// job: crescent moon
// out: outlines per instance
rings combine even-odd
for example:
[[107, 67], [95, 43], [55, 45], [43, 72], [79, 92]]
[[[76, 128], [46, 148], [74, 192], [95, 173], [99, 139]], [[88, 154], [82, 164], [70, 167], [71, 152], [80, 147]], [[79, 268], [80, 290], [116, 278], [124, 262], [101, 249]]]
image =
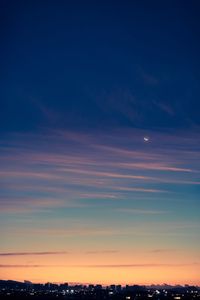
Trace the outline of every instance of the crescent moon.
[[149, 138], [148, 137], [144, 137], [144, 141], [147, 142], [149, 141]]

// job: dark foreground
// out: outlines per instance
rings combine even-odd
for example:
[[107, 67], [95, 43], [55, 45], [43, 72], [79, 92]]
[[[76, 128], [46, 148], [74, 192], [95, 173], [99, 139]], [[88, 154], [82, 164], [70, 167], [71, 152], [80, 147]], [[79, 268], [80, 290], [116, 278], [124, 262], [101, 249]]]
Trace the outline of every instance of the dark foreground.
[[103, 287], [100, 285], [90, 285], [86, 286], [82, 285], [77, 285], [59, 284], [53, 284], [49, 283], [45, 284], [33, 284], [29, 282], [4, 281], [0, 279], [0, 299], [15, 300], [13, 299], [28, 300], [51, 300], [55, 299], [60, 300], [121, 300], [194, 300], [200, 300], [200, 288], [192, 286], [174, 286], [174, 287], [165, 285], [163, 286], [152, 286], [148, 287], [142, 286], [137, 286], [137, 285], [121, 287], [121, 285], [112, 285], [107, 287]]

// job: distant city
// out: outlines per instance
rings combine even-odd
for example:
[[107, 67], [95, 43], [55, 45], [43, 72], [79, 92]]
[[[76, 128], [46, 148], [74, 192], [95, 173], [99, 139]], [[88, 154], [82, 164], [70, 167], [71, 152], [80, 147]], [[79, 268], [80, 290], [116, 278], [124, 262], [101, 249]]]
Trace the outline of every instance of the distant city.
[[94, 299], [98, 300], [102, 299], [107, 300], [135, 300], [140, 299], [147, 300], [145, 299], [160, 300], [185, 300], [200, 299], [200, 287], [196, 286], [184, 285], [185, 286], [178, 285], [174, 286], [165, 284], [161, 285], [152, 285], [148, 286], [134, 285], [127, 285], [123, 286], [114, 284], [106, 286], [99, 284], [90, 284], [86, 285], [82, 284], [72, 284], [67, 283], [57, 284], [48, 282], [44, 284], [40, 283], [33, 283], [26, 280], [22, 282], [10, 280], [0, 280], [0, 299], [34, 299], [43, 300], [51, 299], [90, 300]]

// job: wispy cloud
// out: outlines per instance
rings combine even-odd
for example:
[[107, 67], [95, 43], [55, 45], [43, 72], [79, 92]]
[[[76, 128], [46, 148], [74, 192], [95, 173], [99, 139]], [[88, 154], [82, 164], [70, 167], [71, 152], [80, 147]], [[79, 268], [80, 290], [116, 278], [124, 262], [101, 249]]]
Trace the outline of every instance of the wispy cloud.
[[36, 265], [38, 264], [27, 265], [23, 264], [25, 265], [21, 264], [0, 264], [0, 268], [37, 268], [50, 267], [47, 265]]
[[70, 200], [67, 200], [63, 198], [57, 198], [35, 197], [20, 197], [18, 198], [13, 196], [13, 197], [2, 198], [0, 201], [1, 205], [1, 212], [4, 213], [25, 213], [32, 212], [40, 210], [47, 211], [48, 209], [71, 208], [80, 208], [87, 207], [87, 203], [81, 203], [78, 201], [74, 202]]
[[158, 189], [154, 189], [134, 187], [120, 186], [114, 186], [116, 187], [111, 187], [115, 190], [121, 192], [119, 191], [130, 192], [135, 192], [150, 193], [166, 193], [169, 191]]
[[[144, 131], [137, 130], [122, 132], [121, 131], [102, 133], [97, 137], [93, 133], [88, 134], [77, 132], [61, 131], [49, 132], [44, 136], [49, 146], [43, 143], [44, 134], [29, 136], [21, 134], [12, 139], [12, 144], [7, 140], [0, 146], [1, 152], [0, 156], [1, 166], [0, 176], [1, 180], [1, 190], [0, 203], [2, 212], [20, 212], [49, 209], [68, 207], [80, 208], [85, 206], [101, 204], [101, 200], [124, 200], [144, 195], [150, 198], [150, 193], [158, 197], [162, 195], [182, 193], [181, 187], [187, 185], [200, 186], [199, 176], [200, 166], [197, 161], [199, 149], [193, 146], [198, 144], [198, 136], [164, 134], [154, 133], [148, 134], [152, 142], [148, 145], [143, 142]], [[90, 202], [86, 199], [95, 199], [100, 201]], [[30, 143], [24, 143], [25, 139], [30, 139]], [[143, 213], [139, 210], [133, 213]]]
[[148, 268], [165, 267], [178, 267], [193, 266], [197, 266], [200, 264], [195, 262], [196, 263], [155, 263], [135, 264], [109, 264], [99, 265], [101, 264], [93, 265], [79, 265], [75, 267], [92, 268]]
[[187, 168], [183, 168], [175, 167], [167, 165], [165, 165], [162, 163], [155, 163], [157, 162], [151, 163], [147, 162], [145, 163], [123, 163], [119, 164], [119, 166], [130, 169], [140, 169], [147, 170], [164, 171], [181, 172], [196, 172], [198, 171], [194, 170]]
[[[83, 225], [81, 221], [75, 223], [74, 219], [65, 220], [59, 219], [59, 220], [47, 224], [46, 222], [40, 222], [40, 227], [34, 226], [25, 228], [23, 226], [19, 228], [11, 227], [7, 228], [7, 235], [21, 238], [20, 237], [27, 237], [31, 236], [33, 239], [45, 236], [49, 240], [53, 240], [56, 238], [61, 238], [63, 239], [72, 237], [78, 239], [81, 237], [88, 239], [95, 237], [101, 238], [108, 237], [112, 240], [118, 237], [122, 236], [131, 238], [138, 237], [155, 237], [161, 239], [164, 237], [185, 237], [185, 239], [192, 234], [194, 237], [199, 230], [199, 224], [196, 222], [161, 221], [160, 219], [155, 218], [149, 222], [146, 220], [141, 223], [136, 218], [132, 218], [131, 222], [129, 221], [125, 226], [121, 226], [115, 222], [111, 225], [107, 220], [102, 222], [92, 220], [86, 224], [85, 220]], [[117, 221], [119, 217], [117, 213], [113, 213], [113, 215]]]
[[175, 112], [173, 108], [170, 104], [160, 100], [161, 101], [153, 101], [154, 106], [155, 105], [170, 116], [174, 116], [175, 114]]
[[94, 251], [87, 251], [84, 253], [89, 254], [115, 254], [119, 252], [118, 250], [96, 250]]
[[70, 268], [113, 268], [119, 269], [124, 268], [162, 268], [160, 267], [168, 268], [172, 267], [172, 268], [176, 267], [180, 267], [199, 266], [200, 263], [196, 262], [191, 262], [193, 263], [157, 263], [131, 264], [105, 264], [99, 265], [101, 264], [85, 265], [53, 265], [25, 264], [0, 264], [0, 268], [53, 268], [57, 267]]
[[3, 257], [6, 256], [39, 256], [54, 255], [58, 255], [67, 254], [70, 252], [66, 251], [44, 251], [42, 252], [2, 252], [0, 253], [0, 257], [3, 256]]
[[[28, 251], [30, 252], [0, 252], [0, 257], [4, 257], [27, 256], [43, 256], [60, 255], [71, 254], [71, 252], [69, 251], [40, 251], [34, 252]], [[105, 254], [115, 254], [120, 252], [117, 250], [92, 250], [88, 251], [82, 252], [87, 255]]]
[[139, 72], [142, 78], [146, 84], [152, 85], [156, 85], [160, 82], [159, 81], [154, 75], [150, 74], [145, 71], [144, 70], [144, 69], [140, 67], [139, 70]]
[[120, 197], [120, 195], [115, 194], [111, 193], [113, 194], [97, 193], [82, 193], [81, 195], [80, 193], [80, 198], [88, 199], [92, 198], [93, 199], [116, 199]]
[[116, 210], [119, 212], [126, 213], [135, 214], [139, 214], [150, 215], [165, 214], [169, 212], [165, 211], [157, 210], [145, 209], [141, 209], [125, 208], [120, 208]]
[[147, 252], [158, 254], [161, 253], [165, 253], [174, 252], [177, 250], [175, 249], [171, 249], [165, 248], [167, 249], [154, 249]]

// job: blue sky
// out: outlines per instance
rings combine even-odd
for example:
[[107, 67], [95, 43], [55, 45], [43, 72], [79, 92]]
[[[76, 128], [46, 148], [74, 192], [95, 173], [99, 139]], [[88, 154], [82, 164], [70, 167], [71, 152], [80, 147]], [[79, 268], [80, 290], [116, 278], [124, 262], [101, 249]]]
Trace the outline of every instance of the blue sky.
[[[3, 242], [0, 247], [0, 277], [22, 280], [26, 278], [35, 281], [65, 281], [67, 276], [69, 281], [92, 282], [141, 283], [162, 282], [199, 284], [197, 271], [199, 264], [199, 214], [200, 176], [199, 95], [199, 34], [198, 1], [101, 1], [97, 2], [29, 1], [1, 1], [1, 80], [0, 141], [1, 186], [0, 199], [1, 213], [0, 230]], [[132, 275], [133, 268], [136, 268], [138, 277]]]
[[90, 2], [74, 4], [49, 1], [48, 6], [44, 0], [39, 3], [32, 1], [7, 2], [3, 0], [2, 5], [2, 88], [1, 131], [17, 130], [36, 130], [41, 126], [47, 126], [69, 128], [113, 127], [120, 126], [151, 128], [169, 128], [186, 127], [199, 124], [198, 112], [199, 108], [199, 38], [198, 2], [174, 1], [161, 2], [157, 1], [128, 1], [124, 4], [119, 1], [94, 3]]

